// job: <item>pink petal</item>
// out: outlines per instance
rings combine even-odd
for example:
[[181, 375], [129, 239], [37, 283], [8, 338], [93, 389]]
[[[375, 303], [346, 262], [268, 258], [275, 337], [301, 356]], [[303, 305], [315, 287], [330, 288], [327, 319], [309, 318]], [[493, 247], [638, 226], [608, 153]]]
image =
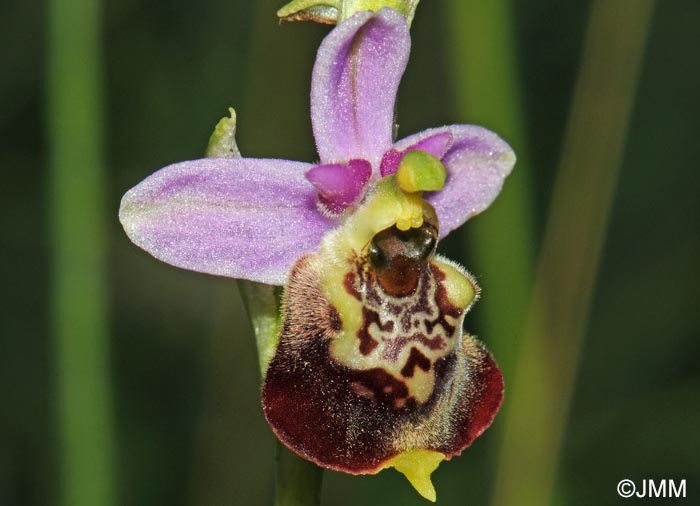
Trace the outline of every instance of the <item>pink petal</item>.
[[282, 160], [260, 159], [218, 159], [213, 158], [177, 163], [160, 170], [126, 193], [121, 202], [120, 218], [125, 230], [132, 241], [158, 259], [179, 267], [206, 273], [281, 285], [286, 282], [288, 270], [299, 256], [316, 249], [324, 233], [333, 226], [333, 222], [319, 214], [316, 207], [316, 192], [303, 175], [310, 164]]
[[365, 11], [355, 15], [335, 28], [324, 40], [319, 50], [313, 72], [311, 92], [311, 112], [313, 129], [319, 155], [322, 163], [336, 163], [361, 158], [369, 161], [374, 167], [378, 167], [381, 158], [392, 142], [394, 106], [400, 79], [405, 69], [410, 49], [409, 31], [404, 17], [394, 10], [384, 8], [376, 13]]
[[360, 198], [372, 172], [372, 167], [368, 161], [355, 159], [343, 164], [318, 165], [311, 168], [306, 174], [307, 178], [319, 192], [319, 196], [325, 206], [333, 213], [341, 213], [349, 206], [357, 202]]
[[391, 149], [384, 154], [380, 168], [380, 173], [382, 177], [392, 174], [396, 172], [403, 156], [408, 152], [416, 150], [420, 150], [428, 153], [441, 160], [452, 145], [453, 141], [452, 135], [448, 132], [443, 131], [434, 135], [423, 138], [414, 144], [400, 151], [394, 148]]
[[427, 200], [434, 206], [439, 218], [441, 237], [458, 227], [470, 218], [486, 209], [493, 201], [500, 191], [505, 178], [511, 172], [516, 160], [515, 154], [506, 142], [494, 133], [484, 128], [470, 125], [454, 125], [427, 130], [401, 140], [395, 145], [395, 149], [401, 151], [444, 133], [452, 134], [452, 144], [441, 159], [447, 169], [447, 180], [444, 188], [440, 191], [427, 194]]

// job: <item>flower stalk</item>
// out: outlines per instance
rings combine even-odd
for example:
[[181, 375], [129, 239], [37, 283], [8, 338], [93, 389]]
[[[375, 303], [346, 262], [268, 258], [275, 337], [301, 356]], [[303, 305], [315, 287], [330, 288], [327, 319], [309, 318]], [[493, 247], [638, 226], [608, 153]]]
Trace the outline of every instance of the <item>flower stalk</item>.
[[[238, 280], [238, 287], [254, 332], [261, 376], [263, 378], [274, 353], [279, 336], [281, 287], [244, 280]], [[315, 506], [320, 504], [320, 495], [323, 473], [321, 468], [293, 453], [278, 441], [276, 445], [275, 474], [275, 506]], [[209, 141], [206, 153], [206, 157], [236, 158], [241, 156], [235, 139], [236, 131], [236, 114], [234, 108], [229, 108], [230, 116], [222, 118], [216, 126]]]
[[[323, 469], [293, 453], [278, 441], [276, 441], [275, 476], [275, 497], [274, 506], [319, 506], [323, 474]], [[258, 354], [261, 376], [264, 377], [268, 365], [273, 356], [279, 333], [280, 287], [238, 279], [238, 286], [254, 332]]]
[[411, 25], [419, 0], [294, 0], [278, 10], [277, 14], [281, 22], [302, 21], [312, 21], [325, 24], [339, 24], [348, 19], [353, 15], [362, 11], [377, 11], [382, 8], [387, 7], [395, 10], [405, 17], [409, 26]]
[[320, 496], [323, 474], [323, 469], [313, 463], [303, 459], [285, 447], [281, 442], [276, 441], [276, 470], [275, 481], [276, 489], [274, 506], [320, 506]]
[[263, 377], [273, 355], [278, 338], [280, 322], [279, 320], [281, 288], [276, 286], [238, 279], [238, 287], [253, 329], [255, 339], [261, 377]]

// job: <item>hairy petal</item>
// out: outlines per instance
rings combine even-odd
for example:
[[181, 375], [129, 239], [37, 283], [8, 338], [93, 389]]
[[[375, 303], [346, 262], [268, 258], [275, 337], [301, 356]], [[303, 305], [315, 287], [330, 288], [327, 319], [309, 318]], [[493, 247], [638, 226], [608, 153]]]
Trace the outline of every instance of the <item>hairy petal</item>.
[[[265, 376], [263, 391], [263, 406], [266, 417], [277, 437], [292, 450], [321, 466], [353, 474], [373, 474], [392, 464], [392, 460], [406, 452], [425, 450], [442, 454], [447, 458], [458, 455], [490, 426], [503, 400], [503, 379], [492, 357], [477, 340], [461, 331], [464, 310], [454, 305], [448, 296], [444, 262], [433, 263], [430, 271], [423, 276], [436, 290], [418, 290], [414, 297], [418, 306], [431, 305], [431, 312], [412, 311], [410, 303], [401, 307], [415, 318], [425, 319], [432, 337], [401, 329], [401, 317], [387, 312], [379, 317], [368, 305], [367, 293], [377, 294], [376, 289], [345, 282], [348, 299], [341, 305], [331, 304], [322, 280], [329, 261], [317, 253], [300, 258], [292, 269], [284, 297], [282, 327], [278, 347]], [[357, 339], [357, 347], [348, 349], [357, 356], [346, 364], [334, 346], [349, 336]], [[354, 303], [362, 306], [359, 327], [348, 308]], [[372, 346], [362, 346], [379, 334], [383, 337]], [[375, 364], [356, 368], [347, 364], [368, 362]], [[344, 277], [360, 284], [359, 276]], [[347, 333], [354, 327], [361, 329], [356, 335]], [[387, 307], [398, 299], [384, 300]]]
[[[442, 460], [457, 455], [490, 425], [503, 399], [503, 382], [498, 368], [481, 344], [462, 330], [463, 319], [480, 292], [473, 278], [460, 266], [435, 255], [436, 217], [431, 206], [425, 205], [421, 227], [408, 236], [397, 227], [368, 222], [367, 218], [377, 213], [388, 213], [390, 221], [398, 221], [402, 201], [391, 205], [392, 194], [382, 193], [384, 185], [396, 185], [394, 179], [384, 179], [360, 208], [339, 227], [324, 236], [317, 251], [300, 257], [291, 269], [282, 300], [282, 319], [278, 345], [264, 377], [263, 408], [267, 419], [278, 438], [296, 453], [322, 466], [354, 474], [374, 473], [391, 466], [403, 473], [425, 497], [434, 497], [429, 475]], [[422, 466], [411, 462], [421, 458]]]
[[316, 192], [303, 175], [312, 165], [292, 161], [242, 158], [232, 159], [210, 158], [174, 164], [158, 171], [125, 194], [120, 207], [120, 220], [127, 234], [133, 242], [157, 258], [175, 266], [201, 272], [280, 285], [285, 283], [290, 267], [299, 256], [316, 248], [325, 232], [335, 224], [316, 210]]
[[447, 170], [447, 179], [443, 190], [426, 195], [427, 200], [434, 206], [439, 218], [441, 237], [458, 227], [470, 218], [486, 209], [493, 201], [500, 191], [505, 178], [511, 172], [516, 160], [515, 154], [507, 143], [494, 133], [484, 128], [471, 125], [453, 125], [427, 130], [403, 139], [396, 144], [395, 149], [402, 151], [423, 141], [432, 138], [438, 139], [437, 134], [448, 132], [452, 137], [452, 142], [447, 151], [441, 159]]
[[356, 14], [335, 28], [324, 40], [319, 50], [312, 76], [311, 99], [311, 112], [313, 129], [321, 163], [343, 162], [359, 158], [368, 160], [374, 167], [378, 166], [384, 152], [391, 146], [392, 138], [394, 106], [400, 79], [405, 69], [410, 49], [409, 31], [404, 17], [394, 10], [384, 8], [375, 14], [367, 11]]

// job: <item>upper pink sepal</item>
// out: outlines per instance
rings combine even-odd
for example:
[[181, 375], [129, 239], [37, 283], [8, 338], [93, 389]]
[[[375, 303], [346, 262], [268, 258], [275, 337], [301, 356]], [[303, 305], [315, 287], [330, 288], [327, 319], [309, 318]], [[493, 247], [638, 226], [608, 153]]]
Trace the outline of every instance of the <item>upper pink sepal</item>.
[[311, 97], [311, 114], [313, 130], [321, 163], [345, 162], [352, 159], [365, 159], [378, 169], [382, 156], [391, 145], [394, 119], [394, 107], [399, 83], [406, 66], [410, 49], [410, 36], [405, 17], [391, 9], [385, 8], [376, 13], [366, 11], [358, 13], [332, 30], [320, 46], [312, 76]]

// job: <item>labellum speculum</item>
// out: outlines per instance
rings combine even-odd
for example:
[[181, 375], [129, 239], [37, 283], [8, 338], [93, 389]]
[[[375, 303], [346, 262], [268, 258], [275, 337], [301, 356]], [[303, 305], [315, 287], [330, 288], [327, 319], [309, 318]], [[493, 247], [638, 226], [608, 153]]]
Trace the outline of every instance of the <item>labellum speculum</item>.
[[263, 405], [267, 419], [280, 440], [297, 453], [321, 466], [354, 474], [371, 474], [391, 466], [403, 472], [422, 496], [436, 500], [429, 474], [445, 459], [458, 455], [491, 424], [503, 398], [503, 381], [497, 366], [479, 341], [462, 330], [463, 318], [480, 293], [475, 281], [463, 268], [435, 253], [440, 228], [435, 210], [423, 197], [423, 191], [439, 191], [445, 183], [445, 170], [439, 160], [419, 150], [406, 154], [396, 173], [380, 180], [343, 225], [326, 234], [317, 251], [300, 257], [292, 268], [283, 297], [281, 332], [277, 349], [266, 373], [263, 390]]

